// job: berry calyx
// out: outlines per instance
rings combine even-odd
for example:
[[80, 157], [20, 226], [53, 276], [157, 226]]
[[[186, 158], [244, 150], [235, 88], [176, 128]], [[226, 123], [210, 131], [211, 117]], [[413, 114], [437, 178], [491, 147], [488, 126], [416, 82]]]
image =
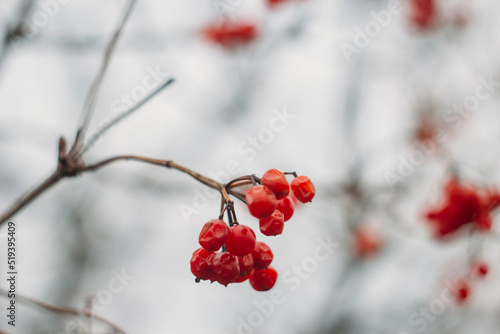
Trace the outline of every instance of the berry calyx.
[[270, 169], [265, 173], [261, 179], [261, 185], [268, 186], [274, 194], [278, 200], [285, 198], [289, 194], [290, 186], [284, 174], [276, 169]]
[[261, 219], [259, 220], [259, 224], [260, 230], [264, 235], [269, 236], [275, 236], [280, 234], [283, 232], [284, 224], [284, 214], [278, 210], [275, 210], [272, 215], [267, 218]]
[[254, 269], [258, 270], [263, 269], [267, 269], [271, 263], [273, 259], [273, 254], [269, 246], [262, 242], [257, 242], [254, 249], [251, 254], [252, 254], [254, 263], [253, 264]]
[[254, 268], [254, 261], [252, 253], [251, 253], [242, 257], [238, 257], [239, 264], [240, 268], [240, 276], [245, 276], [249, 274]]
[[270, 188], [266, 186], [262, 185], [258, 185], [253, 187], [247, 192], [246, 196], [246, 200], [250, 214], [259, 219], [268, 217], [273, 213], [277, 206], [277, 201], [276, 197]]
[[225, 244], [227, 251], [233, 255], [238, 256], [244, 256], [252, 252], [255, 247], [256, 242], [256, 238], [255, 234], [251, 228], [247, 226], [239, 224], [239, 225], [232, 226], [229, 230], [229, 235], [227, 240]]
[[213, 219], [206, 223], [203, 227], [200, 233], [199, 237], [199, 241], [200, 245], [208, 251], [215, 251], [219, 250], [226, 241], [228, 237], [229, 233], [229, 228], [225, 222], [219, 219]]
[[311, 202], [315, 195], [315, 188], [313, 184], [310, 179], [306, 176], [297, 176], [291, 183], [291, 189], [296, 198], [303, 203]]
[[276, 210], [278, 210], [283, 213], [284, 217], [284, 221], [288, 221], [292, 216], [294, 212], [294, 208], [295, 206], [294, 201], [291, 196], [291, 195], [288, 196], [278, 201], [277, 208]]
[[212, 258], [212, 266], [217, 282], [223, 285], [227, 286], [227, 284], [234, 282], [240, 275], [240, 271], [238, 259], [237, 257], [227, 252], [220, 252], [215, 254]]
[[213, 252], [209, 252], [203, 248], [199, 248], [194, 252], [190, 261], [191, 271], [199, 280], [205, 280], [210, 279], [213, 275], [212, 264], [211, 260], [215, 253]]
[[267, 291], [271, 289], [275, 285], [277, 278], [277, 273], [275, 269], [271, 267], [267, 269], [257, 270], [253, 270], [250, 276], [250, 283], [253, 288], [258, 291]]

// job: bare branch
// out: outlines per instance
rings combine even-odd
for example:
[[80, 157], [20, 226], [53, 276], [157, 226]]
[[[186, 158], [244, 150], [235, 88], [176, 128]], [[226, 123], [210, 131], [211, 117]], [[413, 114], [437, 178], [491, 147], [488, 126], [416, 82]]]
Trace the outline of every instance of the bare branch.
[[175, 81], [172, 77], [165, 82], [155, 90], [127, 111], [121, 114], [116, 117], [110, 122], [105, 126], [91, 138], [86, 142], [76, 157], [77, 158], [81, 157], [102, 135], [112, 127], [124, 119], [129, 116], [145, 104], [160, 92]]
[[[127, 334], [126, 332], [118, 326], [110, 321], [88, 310], [69, 307], [58, 306], [50, 304], [28, 297], [16, 294], [16, 301], [24, 304], [36, 306], [58, 314], [80, 316], [84, 316], [92, 319], [96, 319], [109, 326], [117, 333]], [[8, 293], [5, 289], [0, 287], [0, 295], [7, 298]]]
[[101, 66], [88, 94], [82, 113], [83, 117], [82, 123], [80, 127], [77, 131], [75, 141], [69, 153], [70, 158], [76, 156], [83, 145], [83, 140], [93, 114], [97, 100], [99, 91], [109, 64], [111, 57], [112, 56], [119, 37], [120, 36], [136, 2], [136, 0], [129, 0], [129, 1], [124, 14], [110, 41], [108, 42]]
[[29, 203], [51, 187], [61, 180], [62, 176], [59, 170], [52, 174], [45, 180], [41, 184], [30, 190], [23, 195], [4, 213], [0, 217], [0, 225], [12, 217], [16, 213]]

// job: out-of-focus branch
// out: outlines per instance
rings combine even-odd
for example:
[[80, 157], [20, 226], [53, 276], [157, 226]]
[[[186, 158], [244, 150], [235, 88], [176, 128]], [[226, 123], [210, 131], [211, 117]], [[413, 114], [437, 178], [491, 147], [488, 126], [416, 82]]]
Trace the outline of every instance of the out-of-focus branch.
[[[98, 315], [91, 311], [70, 307], [57, 306], [28, 297], [16, 294], [16, 301], [28, 305], [33, 305], [55, 313], [63, 315], [84, 316], [89, 318], [98, 320], [103, 323], [111, 327], [115, 333], [127, 334], [126, 332], [118, 326], [110, 321]], [[7, 298], [8, 293], [5, 289], [0, 287], [0, 295]], [[0, 333], [7, 333], [5, 332], [0, 332]]]
[[83, 110], [82, 122], [77, 132], [75, 140], [68, 155], [73, 158], [79, 154], [83, 146], [83, 140], [94, 111], [98, 96], [99, 91], [101, 86], [110, 61], [116, 46], [119, 36], [120, 36], [136, 2], [136, 0], [129, 0], [125, 12], [116, 29], [112, 37], [108, 43], [106, 49], [101, 66], [88, 94]]
[[1, 67], [4, 60], [11, 45], [16, 39], [24, 37], [24, 22], [27, 16], [36, 2], [35, 0], [24, 0], [21, 5], [20, 12], [16, 21], [10, 28], [9, 26], [7, 33], [4, 37], [2, 41], [2, 48], [0, 51], [0, 74], [1, 72]]

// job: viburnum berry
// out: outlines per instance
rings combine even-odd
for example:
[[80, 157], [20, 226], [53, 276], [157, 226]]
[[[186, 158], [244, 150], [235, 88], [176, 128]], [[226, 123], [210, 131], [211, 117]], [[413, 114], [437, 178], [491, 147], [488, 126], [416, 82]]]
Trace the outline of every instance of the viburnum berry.
[[378, 235], [374, 232], [365, 227], [360, 227], [354, 231], [353, 238], [354, 236], [354, 251], [357, 256], [361, 258], [364, 258], [374, 254], [380, 249], [382, 243]]
[[262, 185], [253, 186], [246, 194], [246, 200], [250, 214], [258, 219], [265, 218], [269, 217], [275, 210], [277, 206], [277, 201], [276, 197], [270, 188], [266, 186]]
[[296, 198], [303, 203], [311, 202], [315, 195], [315, 188], [313, 184], [310, 179], [306, 176], [297, 176], [291, 183], [291, 189]]
[[241, 275], [233, 282], [236, 283], [240, 283], [245, 281], [249, 279], [250, 277], [250, 273], [246, 274], [248, 275], [241, 276]]
[[209, 279], [213, 276], [212, 261], [211, 261], [215, 253], [213, 252], [209, 252], [203, 248], [199, 248], [194, 252], [190, 261], [191, 271], [199, 280], [205, 280]]
[[245, 276], [249, 274], [254, 268], [254, 261], [252, 253], [251, 253], [242, 257], [238, 257], [239, 264], [240, 268], [240, 276]]
[[435, 0], [412, 0], [410, 4], [410, 9], [411, 11], [409, 20], [418, 28], [423, 30], [431, 27], [436, 24], [437, 16], [437, 10]]
[[487, 275], [489, 270], [488, 266], [485, 262], [481, 261], [476, 261], [473, 265], [473, 273], [477, 276], [482, 278], [486, 276]]
[[233, 255], [238, 256], [244, 256], [252, 252], [255, 247], [256, 242], [256, 238], [255, 234], [251, 228], [247, 226], [239, 224], [239, 225], [232, 226], [229, 230], [229, 235], [227, 240], [225, 244], [227, 251]]
[[271, 267], [267, 268], [269, 269], [253, 270], [250, 276], [250, 283], [253, 288], [258, 291], [267, 291], [271, 289], [275, 285], [278, 275], [275, 269]]
[[227, 284], [234, 282], [240, 275], [240, 269], [238, 259], [237, 257], [227, 252], [217, 252], [212, 258], [212, 266], [217, 282], [223, 285], [227, 286]]
[[238, 22], [226, 22], [219, 24], [220, 23], [213, 24], [208, 27], [204, 30], [204, 34], [206, 38], [212, 42], [220, 45], [224, 47], [231, 48], [235, 47], [239, 45], [247, 44], [253, 40], [257, 37], [257, 29], [255, 25], [250, 23]]
[[290, 190], [290, 186], [284, 174], [276, 169], [270, 169], [263, 175], [260, 182], [261, 184], [270, 188], [278, 200], [282, 199], [288, 196]]
[[268, 268], [271, 263], [273, 259], [273, 254], [269, 246], [262, 242], [257, 242], [254, 249], [251, 254], [252, 254], [254, 263], [253, 262], [254, 269], [258, 270], [260, 269], [264, 269]]
[[456, 300], [460, 303], [464, 303], [467, 299], [469, 295], [470, 291], [470, 288], [468, 283], [464, 281], [459, 281], [454, 285], [453, 289], [453, 293], [455, 296]]
[[199, 237], [199, 241], [200, 245], [208, 251], [215, 251], [219, 250], [226, 241], [228, 237], [229, 233], [229, 228], [227, 224], [223, 221], [219, 219], [213, 219], [206, 223], [203, 227], [200, 233]]
[[275, 210], [272, 215], [267, 218], [260, 219], [259, 222], [260, 230], [263, 234], [267, 236], [278, 235], [283, 232], [284, 224], [284, 214], [278, 210]]
[[290, 195], [278, 201], [277, 208], [276, 210], [278, 210], [283, 213], [284, 217], [284, 221], [288, 221], [292, 216], [294, 212], [294, 209], [295, 205], [293, 200], [291, 196], [293, 194], [290, 194]]

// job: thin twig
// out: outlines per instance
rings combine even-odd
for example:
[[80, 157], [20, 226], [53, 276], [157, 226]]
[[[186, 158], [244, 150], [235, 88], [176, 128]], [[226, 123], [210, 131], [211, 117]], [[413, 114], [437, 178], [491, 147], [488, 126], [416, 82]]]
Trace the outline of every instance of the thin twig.
[[4, 213], [0, 217], [0, 224], [4, 223], [25, 206], [44, 192], [61, 180], [62, 176], [59, 170], [53, 173], [45, 180], [39, 185], [33, 189], [28, 191], [23, 195]]
[[226, 202], [231, 202], [230, 194], [243, 201], [245, 196], [232, 190], [233, 189], [226, 189], [226, 185], [193, 171], [170, 160], [162, 160], [132, 155], [123, 155], [106, 159], [100, 162], [86, 166], [81, 165], [71, 166], [63, 166], [67, 169], [60, 167], [40, 185], [26, 193], [11, 206], [5, 213], [0, 216], [0, 226], [4, 223], [28, 204], [52, 186], [64, 178], [76, 176], [85, 172], [97, 170], [114, 162], [131, 160], [165, 167], [178, 170], [191, 176], [203, 184], [220, 192]]
[[76, 158], [81, 157], [101, 136], [108, 130], [122, 120], [129, 116], [145, 104], [156, 95], [164, 89], [175, 81], [173, 78], [169, 79], [142, 100], [135, 105], [127, 111], [121, 114], [116, 117], [104, 127], [85, 143], [83, 147], [77, 155]]
[[[22, 303], [30, 305], [34, 305], [55, 313], [60, 314], [64, 314], [78, 316], [82, 315], [86, 317], [96, 319], [111, 327], [115, 332], [125, 334], [127, 333], [117, 325], [106, 319], [98, 315], [93, 312], [88, 310], [69, 307], [58, 306], [46, 303], [29, 297], [16, 294], [16, 301]], [[8, 293], [5, 289], [0, 287], [0, 293], [3, 297], [7, 297]]]
[[69, 155], [72, 158], [78, 154], [83, 145], [83, 139], [85, 135], [94, 111], [99, 91], [109, 64], [111, 57], [112, 56], [119, 37], [129, 17], [136, 2], [136, 0], [129, 0], [129, 1], [124, 14], [110, 41], [108, 42], [101, 66], [88, 94], [83, 110], [83, 120], [81, 125], [77, 132], [74, 144], [71, 148]]

